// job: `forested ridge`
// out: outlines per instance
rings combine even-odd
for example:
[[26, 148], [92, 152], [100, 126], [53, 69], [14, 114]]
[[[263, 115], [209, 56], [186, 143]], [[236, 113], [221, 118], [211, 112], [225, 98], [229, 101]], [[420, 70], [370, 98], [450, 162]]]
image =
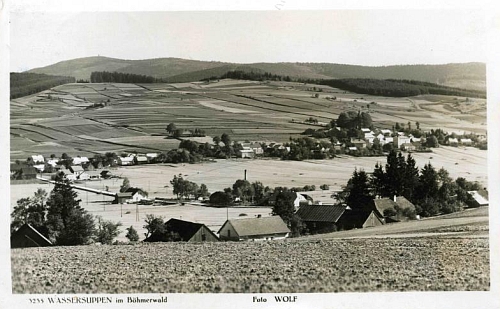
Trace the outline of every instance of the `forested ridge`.
[[20, 97], [26, 96], [46, 90], [56, 86], [68, 83], [75, 83], [75, 77], [61, 76], [55, 76], [43, 74], [27, 73], [10, 73], [10, 99], [14, 99]]
[[114, 72], [100, 71], [93, 71], [90, 76], [90, 82], [95, 83], [109, 82], [124, 83], [148, 83], [163, 82], [159, 79], [155, 78], [151, 76], [135, 74]]
[[365, 78], [361, 79], [340, 79], [324, 80], [320, 81], [320, 84], [326, 85], [337, 88], [358, 93], [394, 97], [398, 97], [415, 96], [425, 94], [445, 95], [471, 97], [486, 98], [486, 94], [484, 91], [463, 89], [444, 86], [427, 82], [408, 80], [400, 80], [388, 79], [384, 80], [378, 79], [369, 79]]

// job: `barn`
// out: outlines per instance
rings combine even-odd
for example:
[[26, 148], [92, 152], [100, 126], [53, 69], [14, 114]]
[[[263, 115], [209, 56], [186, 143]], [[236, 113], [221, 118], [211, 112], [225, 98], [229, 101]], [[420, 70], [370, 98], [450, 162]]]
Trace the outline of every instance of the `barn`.
[[[218, 237], [206, 226], [204, 224], [191, 222], [172, 218], [165, 223], [165, 233], [173, 233], [173, 241], [198, 242], [215, 242], [219, 241]], [[144, 240], [147, 242], [153, 242], [162, 241], [163, 235], [154, 234]]]
[[291, 232], [283, 220], [278, 216], [274, 216], [270, 217], [261, 217], [241, 219], [237, 219], [227, 220], [223, 225], [218, 232], [220, 240], [224, 240], [238, 241], [245, 240], [274, 240], [287, 238]]
[[37, 231], [34, 227], [29, 224], [25, 224], [16, 231], [11, 235], [11, 248], [39, 247], [52, 246], [52, 243], [47, 238]]
[[336, 231], [338, 228], [336, 224], [342, 215], [346, 210], [346, 206], [336, 205], [305, 205], [300, 207], [296, 214], [300, 217], [302, 221], [305, 225], [310, 234], [321, 233], [326, 233]]
[[124, 192], [131, 193], [132, 196], [131, 197], [130, 202], [137, 202], [147, 199], [147, 193], [143, 191], [143, 190], [139, 188], [135, 188], [131, 187], [132, 188], [129, 188]]
[[470, 206], [474, 207], [487, 206], [489, 205], [488, 196], [488, 192], [485, 190], [478, 190], [476, 191], [469, 191], [467, 192], [473, 200]]

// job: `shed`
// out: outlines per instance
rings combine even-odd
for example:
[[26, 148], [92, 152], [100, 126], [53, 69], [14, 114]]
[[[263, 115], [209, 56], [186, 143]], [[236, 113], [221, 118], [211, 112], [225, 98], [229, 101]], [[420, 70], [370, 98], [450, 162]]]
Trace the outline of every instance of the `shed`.
[[[165, 223], [165, 232], [170, 233], [175, 233], [172, 235], [175, 235], [173, 241], [198, 242], [215, 242], [219, 241], [218, 237], [206, 226], [204, 224], [191, 222], [172, 218]], [[147, 242], [153, 242], [162, 241], [162, 234], [154, 234], [144, 240]]]
[[328, 205], [305, 205], [300, 207], [296, 214], [300, 217], [302, 221], [306, 226], [310, 233], [325, 233], [332, 232], [337, 230], [337, 223], [339, 219], [346, 210], [346, 206]]
[[11, 241], [11, 248], [39, 247], [53, 246], [50, 240], [49, 240], [39, 232], [35, 228], [29, 224], [25, 224], [12, 234], [10, 239]]
[[283, 239], [288, 237], [290, 232], [291, 232], [283, 220], [278, 216], [274, 216], [270, 217], [263, 217], [227, 220], [220, 229], [218, 232], [220, 240], [231, 240], [235, 241], [246, 240], [270, 240]]
[[467, 193], [472, 197], [473, 201], [474, 201], [472, 206], [475, 207], [485, 206], [489, 206], [488, 196], [488, 192], [485, 190], [478, 190], [476, 191], [468, 191]]

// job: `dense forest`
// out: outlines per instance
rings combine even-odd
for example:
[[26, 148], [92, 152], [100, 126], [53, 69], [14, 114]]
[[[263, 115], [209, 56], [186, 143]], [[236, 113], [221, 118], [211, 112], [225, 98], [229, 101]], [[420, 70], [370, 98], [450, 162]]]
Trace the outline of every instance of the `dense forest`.
[[486, 98], [486, 94], [484, 91], [474, 90], [469, 90], [444, 86], [426, 82], [409, 80], [399, 80], [389, 79], [385, 80], [375, 79], [341, 79], [323, 80], [319, 83], [341, 89], [358, 93], [394, 97], [400, 97], [413, 96], [425, 94], [448, 95], [469, 97]]
[[208, 78], [202, 80], [225, 79], [235, 79], [246, 80], [263, 81], [267, 80], [280, 81], [291, 81], [291, 78], [288, 76], [282, 76], [266, 72], [260, 73], [262, 72], [235, 70], [233, 71], [229, 71], [220, 76], [215, 76]]
[[10, 99], [13, 99], [29, 95], [43, 91], [62, 84], [71, 83], [75, 82], [75, 77], [59, 76], [53, 76], [44, 74], [26, 73], [10, 73]]
[[141, 75], [135, 74], [114, 72], [100, 71], [95, 71], [91, 73], [90, 78], [91, 83], [113, 82], [120, 83], [151, 83], [160, 82], [162, 81], [151, 76]]

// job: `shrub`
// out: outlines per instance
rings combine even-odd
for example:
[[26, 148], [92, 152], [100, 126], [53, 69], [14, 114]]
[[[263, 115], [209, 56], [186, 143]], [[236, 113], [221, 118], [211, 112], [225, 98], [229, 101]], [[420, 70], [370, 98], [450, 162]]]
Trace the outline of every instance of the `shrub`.
[[112, 244], [114, 239], [115, 238], [120, 234], [119, 227], [122, 225], [121, 222], [113, 223], [112, 221], [101, 219], [103, 218], [99, 216], [97, 217], [98, 221], [96, 235], [96, 241], [101, 243], [104, 244]]
[[131, 226], [125, 230], [127, 230], [127, 233], [125, 237], [131, 242], [134, 242], [139, 240], [139, 236], [137, 232], [134, 228], [135, 227]]

